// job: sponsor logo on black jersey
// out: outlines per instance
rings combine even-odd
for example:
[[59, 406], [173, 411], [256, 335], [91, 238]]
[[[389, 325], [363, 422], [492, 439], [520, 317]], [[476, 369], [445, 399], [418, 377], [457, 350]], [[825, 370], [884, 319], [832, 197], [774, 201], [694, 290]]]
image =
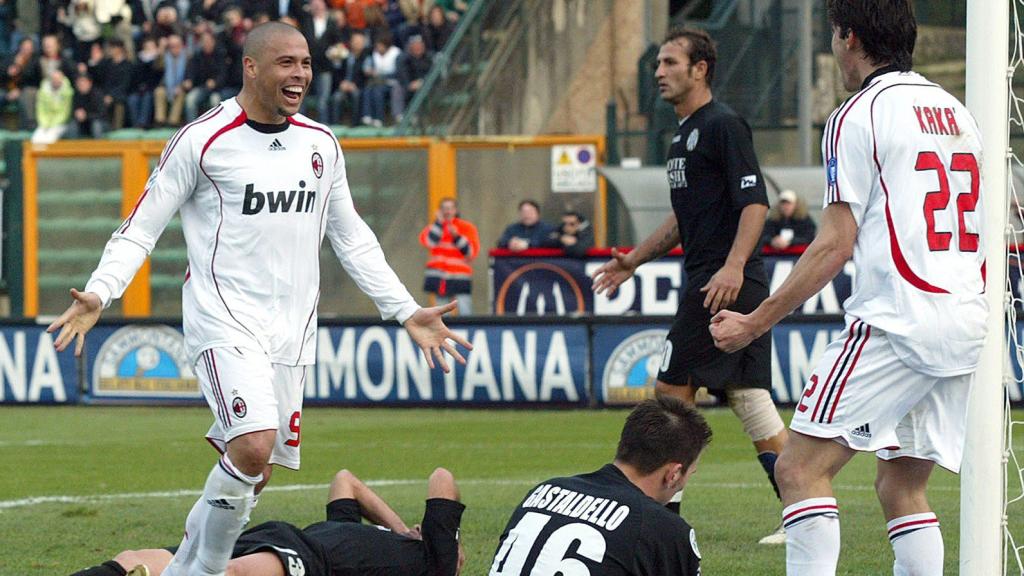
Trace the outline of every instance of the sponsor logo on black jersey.
[[687, 188], [687, 181], [685, 169], [686, 167], [686, 158], [682, 157], [680, 158], [670, 158], [667, 166], [668, 180], [671, 189], [683, 188]]
[[260, 192], [255, 190], [255, 184], [246, 184], [242, 207], [242, 214], [247, 215], [257, 214], [266, 210], [271, 213], [302, 212], [313, 212], [315, 208], [316, 190], [305, 190], [306, 182], [300, 180], [298, 190]]
[[757, 174], [749, 175], [741, 177], [740, 189], [745, 189], [755, 187], [757, 184]]
[[313, 152], [311, 159], [311, 163], [314, 174], [318, 179], [322, 176], [324, 164], [321, 155], [317, 152]]
[[689, 151], [693, 151], [698, 143], [700, 134], [699, 129], [694, 128], [689, 135], [686, 142], [686, 149]]

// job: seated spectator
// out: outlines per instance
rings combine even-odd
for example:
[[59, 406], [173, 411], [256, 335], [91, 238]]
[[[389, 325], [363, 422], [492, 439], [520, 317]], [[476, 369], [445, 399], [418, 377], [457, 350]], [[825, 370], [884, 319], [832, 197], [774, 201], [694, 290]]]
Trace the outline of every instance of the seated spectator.
[[594, 234], [589, 222], [579, 212], [568, 210], [562, 213], [560, 226], [553, 236], [568, 257], [584, 257], [587, 250], [594, 246]]
[[107, 108], [107, 117], [111, 119], [111, 127], [116, 130], [124, 127], [125, 121], [126, 104], [131, 87], [132, 73], [134, 66], [128, 59], [127, 51], [124, 42], [119, 39], [113, 39], [108, 42], [105, 58], [95, 68], [95, 83], [104, 96], [104, 101]]
[[154, 102], [154, 91], [161, 81], [163, 75], [156, 40], [146, 37], [143, 42], [132, 71], [130, 86], [130, 92], [127, 98], [128, 115], [133, 127], [138, 128], [149, 128], [152, 122]]
[[190, 122], [196, 119], [203, 111], [215, 107], [221, 101], [220, 92], [223, 85], [225, 52], [217, 43], [216, 37], [209, 31], [205, 31], [200, 38], [199, 49], [195, 51], [190, 61], [188, 75], [185, 85], [188, 90], [185, 99], [185, 121]]
[[232, 5], [224, 10], [223, 15], [224, 24], [218, 44], [225, 49], [226, 57], [224, 65], [224, 84], [220, 95], [222, 100], [236, 96], [240, 92], [242, 85], [242, 69], [243, 47], [246, 36], [251, 25], [251, 21], [247, 21], [243, 16], [242, 10], [237, 5]]
[[809, 216], [806, 205], [802, 199], [792, 190], [782, 190], [779, 196], [779, 201], [770, 213], [766, 222], [762, 236], [763, 245], [780, 250], [796, 245], [805, 245], [810, 243], [816, 235], [816, 225]]
[[74, 138], [90, 137], [96, 139], [101, 139], [106, 131], [106, 108], [103, 95], [94, 85], [92, 78], [87, 75], [79, 75], [75, 81], [75, 92], [72, 100], [73, 120], [69, 123], [68, 132], [69, 137]]
[[404, 90], [407, 103], [411, 100], [423, 85], [423, 81], [429, 72], [432, 65], [432, 55], [426, 52], [426, 46], [421, 36], [416, 35], [410, 37], [406, 51], [399, 59], [399, 80]]
[[384, 13], [382, 8], [376, 5], [370, 5], [365, 8], [364, 13], [365, 26], [363, 29], [368, 36], [370, 43], [374, 44], [378, 38], [382, 38], [386, 36], [391, 44], [395, 44], [394, 37], [385, 18]]
[[390, 95], [391, 114], [399, 122], [404, 112], [404, 91], [398, 80], [398, 60], [401, 50], [394, 46], [389, 35], [382, 35], [374, 41], [374, 48], [369, 58], [365, 59], [363, 71], [367, 78], [367, 83], [362, 100], [363, 116], [362, 120], [364, 124], [382, 126], [385, 115], [385, 103]]
[[157, 9], [155, 18], [152, 29], [152, 35], [157, 39], [157, 43], [161, 50], [165, 49], [167, 41], [171, 35], [177, 35], [183, 39], [185, 35], [185, 28], [179, 17], [178, 10], [174, 3], [162, 3]]
[[36, 95], [42, 79], [34, 42], [26, 36], [18, 44], [17, 51], [5, 60], [0, 71], [0, 100], [9, 103], [17, 103], [19, 116], [19, 127], [23, 130], [30, 129], [35, 116], [34, 111]]
[[561, 246], [552, 236], [555, 230], [552, 226], [540, 220], [540, 211], [539, 204], [532, 200], [523, 200], [518, 205], [519, 221], [508, 226], [498, 241], [497, 247], [516, 251], [520, 251], [533, 248], [556, 248]]
[[309, 92], [303, 103], [303, 108], [315, 104], [317, 113], [317, 120], [323, 123], [329, 123], [329, 111], [330, 97], [333, 86], [332, 70], [327, 55], [327, 49], [333, 44], [335, 26], [327, 10], [325, 0], [310, 0], [308, 7], [309, 14], [304, 17], [300, 28], [306, 38], [312, 60], [313, 77]]
[[428, 51], [435, 54], [441, 52], [454, 31], [455, 27], [454, 23], [447, 19], [445, 15], [444, 9], [437, 5], [433, 5], [428, 12], [427, 23], [423, 31], [423, 36]]
[[60, 8], [58, 12], [58, 22], [71, 29], [73, 41], [72, 45], [75, 62], [83, 62], [87, 60], [92, 47], [100, 38], [102, 30], [96, 17], [92, 0], [70, 0], [66, 7]]
[[343, 0], [342, 5], [337, 7], [344, 8], [348, 16], [349, 22], [353, 29], [358, 30], [364, 30], [367, 26], [365, 15], [366, 7], [373, 6], [383, 7], [386, 0]]
[[336, 68], [338, 77], [342, 78], [338, 86], [338, 90], [333, 94], [332, 107], [335, 121], [340, 122], [347, 108], [351, 113], [351, 125], [355, 125], [359, 122], [361, 111], [361, 95], [366, 86], [366, 77], [363, 71], [365, 62], [369, 56], [369, 51], [366, 47], [366, 35], [359, 31], [352, 31], [349, 49], [342, 44], [336, 44], [328, 53], [333, 62], [338, 57], [340, 69]]
[[50, 144], [56, 142], [66, 131], [71, 117], [73, 92], [70, 81], [60, 70], [54, 70], [40, 86], [36, 101], [36, 113], [37, 127], [31, 137], [31, 143], [36, 144]]
[[192, 0], [189, 11], [188, 19], [193, 22], [199, 22], [203, 21], [216, 23], [221, 20], [224, 11], [231, 2], [228, 0]]
[[161, 83], [154, 88], [155, 121], [158, 125], [165, 126], [169, 125], [174, 126], [180, 125], [185, 98], [189, 86], [185, 84], [188, 60], [182, 37], [177, 34], [170, 34], [166, 40], [166, 49], [163, 54], [163, 71]]

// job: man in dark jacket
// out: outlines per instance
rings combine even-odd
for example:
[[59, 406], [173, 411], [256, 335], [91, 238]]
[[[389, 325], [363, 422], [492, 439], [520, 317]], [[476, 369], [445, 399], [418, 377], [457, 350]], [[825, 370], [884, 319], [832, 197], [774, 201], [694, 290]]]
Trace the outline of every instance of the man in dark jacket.
[[540, 208], [537, 202], [528, 199], [520, 202], [518, 207], [519, 221], [508, 226], [503, 233], [496, 245], [500, 248], [506, 248], [513, 251], [520, 251], [532, 248], [557, 248], [561, 246], [552, 235], [557, 231], [550, 225], [540, 220]]
[[561, 225], [553, 236], [568, 257], [584, 257], [587, 250], [594, 246], [594, 234], [589, 222], [579, 212], [568, 210], [561, 215]]
[[193, 55], [189, 63], [186, 84], [189, 90], [185, 99], [185, 121], [190, 122], [196, 119], [203, 110], [216, 106], [220, 101], [220, 91], [224, 83], [226, 53], [222, 46], [218, 44], [216, 36], [210, 31], [205, 31], [200, 38], [200, 47]]
[[72, 113], [73, 119], [70, 123], [69, 134], [70, 138], [88, 138], [101, 139], [106, 130], [106, 108], [103, 95], [94, 85], [93, 79], [84, 74], [75, 78], [75, 93], [72, 100]]
[[425, 43], [422, 37], [417, 34], [409, 38], [405, 52], [399, 57], [398, 68], [399, 81], [404, 88], [407, 101], [411, 101], [422, 86], [424, 78], [429, 74], [433, 60], [432, 55], [427, 52]]

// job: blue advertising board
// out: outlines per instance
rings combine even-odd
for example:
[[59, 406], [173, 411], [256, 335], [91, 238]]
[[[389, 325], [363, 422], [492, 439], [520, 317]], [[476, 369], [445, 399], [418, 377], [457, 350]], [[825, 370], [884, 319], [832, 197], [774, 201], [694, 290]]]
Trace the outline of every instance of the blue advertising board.
[[[630, 405], [654, 394], [654, 386], [662, 360], [663, 344], [670, 325], [667, 321], [639, 324], [598, 324], [593, 327], [592, 349], [594, 372], [594, 387], [598, 403], [605, 405]], [[835, 317], [825, 322], [785, 321], [774, 328], [771, 364], [774, 397], [777, 403], [784, 404], [795, 403], [829, 341], [839, 336], [843, 329], [841, 318]]]
[[77, 365], [73, 354], [67, 351], [58, 355], [54, 347], [52, 335], [45, 332], [45, 327], [33, 325], [0, 327], [0, 403], [22, 404], [33, 403], [76, 403], [79, 398], [79, 387]]
[[[584, 315], [607, 316], [631, 315], [652, 316], [675, 315], [682, 292], [687, 287], [682, 255], [671, 255], [640, 266], [633, 277], [622, 284], [614, 296], [592, 294], [591, 277], [600, 266], [609, 260], [608, 256], [590, 256], [582, 258], [501, 255], [492, 257], [492, 311], [495, 315], [528, 316], [563, 316]], [[804, 314], [840, 314], [842, 302], [851, 294], [854, 266], [849, 262], [838, 275], [817, 294], [806, 301], [797, 312]], [[763, 258], [771, 290], [777, 289], [790, 274], [798, 255], [776, 255]]]
[[422, 354], [405, 331], [397, 326], [321, 327], [318, 332], [316, 378], [306, 386], [306, 401], [352, 404], [384, 403], [393, 405], [427, 403], [459, 404], [561, 404], [584, 405], [589, 401], [587, 363], [589, 343], [586, 326], [582, 324], [503, 324], [454, 325], [453, 330], [471, 342], [474, 350], [466, 355], [467, 364], [463, 366], [448, 360], [452, 370], [446, 374], [439, 369], [430, 370]]

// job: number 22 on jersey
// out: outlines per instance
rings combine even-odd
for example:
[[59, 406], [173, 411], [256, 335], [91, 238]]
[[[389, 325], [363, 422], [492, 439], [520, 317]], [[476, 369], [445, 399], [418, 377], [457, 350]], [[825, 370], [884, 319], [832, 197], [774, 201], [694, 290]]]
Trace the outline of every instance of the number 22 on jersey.
[[[923, 151], [918, 154], [915, 168], [918, 172], [935, 171], [940, 189], [926, 193], [923, 208], [927, 229], [928, 248], [933, 252], [950, 250], [952, 232], [936, 230], [936, 212], [945, 210], [950, 203], [951, 195], [948, 172], [944, 163], [937, 153], [932, 151]], [[970, 178], [970, 190], [957, 195], [956, 206], [958, 237], [958, 248], [960, 252], [978, 252], [979, 234], [968, 232], [965, 220], [965, 214], [975, 211], [979, 198], [980, 180], [979, 169], [976, 157], [969, 153], [954, 153], [949, 164], [949, 171], [967, 173]]]

